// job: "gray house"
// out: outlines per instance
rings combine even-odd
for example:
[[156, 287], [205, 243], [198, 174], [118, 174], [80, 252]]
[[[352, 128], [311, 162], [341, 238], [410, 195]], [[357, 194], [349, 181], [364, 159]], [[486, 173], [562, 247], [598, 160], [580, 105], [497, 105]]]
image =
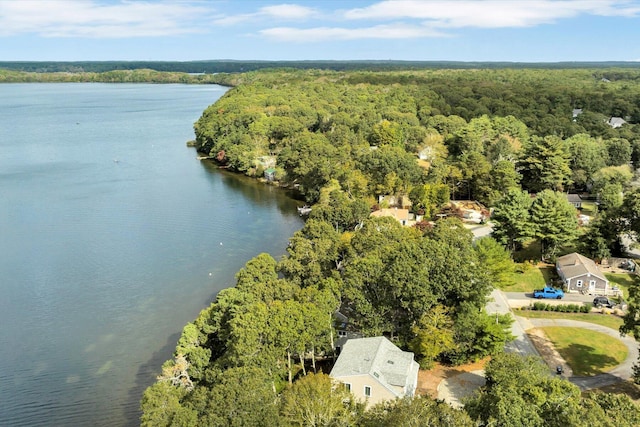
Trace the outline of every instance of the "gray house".
[[571, 205], [572, 204], [575, 208], [581, 208], [582, 206], [582, 200], [579, 194], [569, 193], [567, 194], [566, 195], [567, 199]]
[[583, 293], [607, 295], [614, 292], [610, 289], [609, 282], [593, 260], [577, 253], [572, 253], [558, 258], [556, 262], [556, 269], [568, 292], [579, 292]]
[[355, 397], [366, 402], [369, 408], [379, 402], [414, 395], [417, 385], [419, 365], [414, 360], [413, 353], [402, 351], [386, 338], [382, 336], [347, 340], [333, 368], [330, 373], [330, 377], [345, 384]]

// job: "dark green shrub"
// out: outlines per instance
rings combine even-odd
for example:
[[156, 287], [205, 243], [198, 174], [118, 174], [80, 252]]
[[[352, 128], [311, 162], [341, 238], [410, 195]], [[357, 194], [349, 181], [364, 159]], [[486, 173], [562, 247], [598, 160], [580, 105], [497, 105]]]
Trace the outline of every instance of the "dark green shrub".
[[546, 304], [542, 302], [535, 302], [533, 305], [532, 309], [535, 310], [540, 311], [544, 311], [546, 307]]

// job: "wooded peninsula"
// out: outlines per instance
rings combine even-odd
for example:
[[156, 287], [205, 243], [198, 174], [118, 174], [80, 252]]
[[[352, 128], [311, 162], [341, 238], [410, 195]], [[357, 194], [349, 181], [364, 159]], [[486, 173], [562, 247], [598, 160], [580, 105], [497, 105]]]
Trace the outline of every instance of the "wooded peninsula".
[[[269, 68], [240, 73], [192, 74], [145, 69], [46, 73], [0, 70], [0, 81], [98, 81], [221, 84], [232, 87], [195, 122], [195, 149], [223, 167], [292, 190], [312, 208], [304, 227], [292, 236], [285, 256], [278, 260], [265, 253], [257, 256], [236, 274], [236, 285], [220, 292], [213, 303], [183, 329], [172, 359], [164, 363], [159, 380], [145, 391], [142, 401], [142, 426], [244, 425], [391, 426], [406, 425], [640, 426], [640, 408], [626, 395], [603, 393], [581, 394], [579, 387], [552, 375], [541, 361], [503, 352], [510, 339], [511, 315], [489, 315], [484, 309], [491, 289], [509, 286], [518, 261], [553, 261], [559, 256], [575, 251], [597, 260], [622, 253], [622, 235], [637, 239], [640, 228], [640, 191], [636, 174], [640, 161], [640, 67], [529, 67], [346, 69]], [[327, 375], [336, 359], [339, 332], [366, 337], [385, 336], [401, 349], [413, 352], [423, 370], [437, 363], [457, 365], [491, 356], [486, 372], [487, 383], [458, 410], [425, 396], [393, 400], [369, 407]], [[464, 224], [465, 212], [450, 202], [463, 200], [481, 205], [478, 223], [492, 222], [493, 236], [476, 239]], [[623, 331], [640, 337], [640, 292], [631, 288]], [[593, 202], [595, 209], [588, 222], [580, 216], [568, 193]]]

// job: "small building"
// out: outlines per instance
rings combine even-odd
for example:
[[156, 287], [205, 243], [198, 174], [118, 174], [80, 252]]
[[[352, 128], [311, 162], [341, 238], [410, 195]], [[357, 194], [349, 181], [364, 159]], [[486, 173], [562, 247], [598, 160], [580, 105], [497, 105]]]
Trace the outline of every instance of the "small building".
[[275, 181], [276, 169], [274, 168], [269, 168], [264, 171], [264, 178], [268, 181], [272, 182]]
[[343, 383], [357, 399], [366, 401], [368, 408], [380, 402], [408, 396], [413, 396], [417, 387], [419, 364], [415, 362], [413, 353], [402, 351], [385, 337], [382, 336], [347, 340], [330, 374], [332, 378]]
[[556, 269], [568, 292], [579, 292], [583, 293], [607, 295], [613, 293], [609, 286], [609, 282], [605, 276], [600, 270], [593, 260], [577, 253], [572, 253], [567, 255], [557, 258], [556, 265]]
[[573, 119], [575, 120], [579, 115], [583, 113], [583, 110], [581, 109], [573, 109], [572, 114]]
[[623, 118], [619, 117], [611, 117], [607, 123], [607, 124], [613, 128], [618, 128], [627, 123]]
[[415, 220], [414, 216], [410, 213], [408, 209], [392, 208], [386, 208], [375, 211], [370, 214], [371, 217], [391, 217], [395, 219], [399, 222], [404, 226], [410, 226], [415, 224]]
[[342, 349], [347, 341], [351, 339], [356, 339], [363, 338], [363, 336], [350, 322], [348, 316], [339, 310], [334, 313], [334, 323], [337, 334], [337, 339], [334, 343], [335, 354], [338, 355], [341, 353]]
[[582, 199], [580, 195], [572, 193], [569, 193], [565, 195], [569, 203], [578, 209], [582, 207]]

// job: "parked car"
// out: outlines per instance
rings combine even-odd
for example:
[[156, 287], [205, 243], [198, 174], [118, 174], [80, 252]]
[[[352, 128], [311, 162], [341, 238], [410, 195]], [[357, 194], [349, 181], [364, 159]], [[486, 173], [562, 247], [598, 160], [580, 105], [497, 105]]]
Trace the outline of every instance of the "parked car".
[[612, 308], [617, 305], [616, 304], [615, 302], [611, 300], [607, 297], [601, 296], [594, 298], [593, 303], [594, 306], [598, 308], [606, 307], [608, 308]]
[[533, 297], [539, 299], [545, 298], [556, 299], [562, 299], [565, 293], [561, 290], [548, 286], [542, 289], [534, 290]]

